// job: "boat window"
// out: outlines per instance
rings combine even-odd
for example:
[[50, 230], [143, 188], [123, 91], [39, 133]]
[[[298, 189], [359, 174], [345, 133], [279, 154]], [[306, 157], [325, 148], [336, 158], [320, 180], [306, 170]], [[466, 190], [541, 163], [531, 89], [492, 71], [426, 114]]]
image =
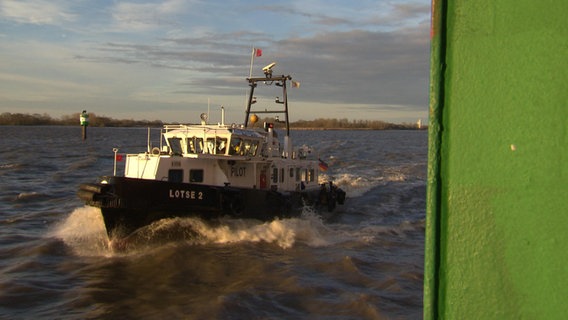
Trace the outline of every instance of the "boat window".
[[249, 140], [243, 140], [242, 146], [243, 144], [243, 150], [242, 155], [249, 156], [251, 155], [251, 141]]
[[285, 173], [285, 169], [283, 168], [281, 168], [280, 177], [280, 182], [284, 182]]
[[191, 169], [189, 173], [189, 181], [192, 182], [203, 182], [204, 178], [204, 170], [202, 169]]
[[216, 150], [217, 154], [226, 154], [227, 139], [225, 138], [216, 137]]
[[172, 138], [168, 138], [168, 142], [172, 151], [173, 154], [176, 155], [182, 155], [183, 153], [182, 149], [181, 138], [173, 137]]
[[296, 181], [300, 181], [301, 179], [301, 170], [300, 168], [296, 168]]
[[258, 149], [259, 141], [252, 141], [251, 152], [253, 153], [250, 155], [255, 156], [256, 156]]
[[255, 157], [258, 149], [258, 141], [252, 140], [244, 140], [243, 142], [244, 150], [242, 153], [242, 155], [253, 157]]
[[196, 152], [195, 139], [194, 137], [190, 137], [188, 138], [187, 139], [187, 152], [195, 154]]
[[197, 154], [203, 153], [204, 146], [203, 142], [203, 138], [195, 138], [195, 148]]
[[187, 140], [187, 152], [189, 153], [198, 154], [203, 153], [203, 138], [189, 137]]
[[277, 168], [273, 168], [272, 179], [273, 183], [277, 183], [278, 181], [278, 170]]
[[310, 169], [308, 173], [308, 181], [313, 182], [315, 177], [315, 173], [314, 169]]
[[289, 170], [289, 174], [290, 178], [293, 178], [294, 176], [294, 168], [290, 168]]
[[242, 142], [241, 138], [236, 137], [232, 137], [231, 140], [229, 154], [232, 155], [240, 155], [242, 151]]
[[215, 138], [207, 138], [206, 145], [206, 149], [205, 153], [214, 154], [215, 154]]
[[168, 173], [168, 181], [171, 182], [179, 183], [183, 182], [183, 170], [181, 169], [170, 169]]

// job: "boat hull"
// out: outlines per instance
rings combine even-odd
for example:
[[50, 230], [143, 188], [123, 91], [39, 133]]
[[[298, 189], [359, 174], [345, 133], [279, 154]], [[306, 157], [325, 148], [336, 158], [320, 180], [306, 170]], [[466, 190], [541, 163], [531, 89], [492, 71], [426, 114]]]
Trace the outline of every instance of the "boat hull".
[[278, 218], [285, 218], [299, 216], [306, 205], [325, 208], [325, 211], [333, 211], [337, 202], [342, 204], [345, 193], [337, 195], [337, 189], [327, 188], [323, 184], [321, 189], [306, 190], [282, 193], [272, 190], [265, 190], [224, 186], [215, 186], [187, 183], [176, 183], [161, 181], [120, 177], [112, 177], [101, 177], [101, 184], [81, 184], [77, 195], [89, 205], [100, 208], [103, 216], [107, 232], [111, 237], [126, 236], [137, 229], [160, 219], [178, 217], [199, 217], [206, 220], [218, 219], [225, 216], [269, 221]]

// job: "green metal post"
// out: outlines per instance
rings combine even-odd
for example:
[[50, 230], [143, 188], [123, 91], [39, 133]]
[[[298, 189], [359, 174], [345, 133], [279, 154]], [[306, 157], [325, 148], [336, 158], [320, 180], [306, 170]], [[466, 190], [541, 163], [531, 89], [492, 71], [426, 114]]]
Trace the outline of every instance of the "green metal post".
[[429, 141], [429, 157], [424, 294], [424, 319], [564, 319], [568, 313], [568, 305], [565, 301], [568, 296], [568, 202], [566, 198], [568, 191], [568, 25], [566, 21], [568, 1], [489, 0], [467, 1], [436, 1], [432, 3], [432, 33]]

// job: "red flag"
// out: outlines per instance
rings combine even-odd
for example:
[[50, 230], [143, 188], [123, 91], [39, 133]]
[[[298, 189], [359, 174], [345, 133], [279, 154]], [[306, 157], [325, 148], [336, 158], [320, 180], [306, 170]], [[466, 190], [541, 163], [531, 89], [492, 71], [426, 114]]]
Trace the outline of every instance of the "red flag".
[[121, 154], [116, 154], [116, 161], [119, 162], [123, 161], [123, 155]]
[[258, 49], [258, 48], [254, 50], [254, 53], [256, 57], [258, 57], [262, 56], [262, 49]]

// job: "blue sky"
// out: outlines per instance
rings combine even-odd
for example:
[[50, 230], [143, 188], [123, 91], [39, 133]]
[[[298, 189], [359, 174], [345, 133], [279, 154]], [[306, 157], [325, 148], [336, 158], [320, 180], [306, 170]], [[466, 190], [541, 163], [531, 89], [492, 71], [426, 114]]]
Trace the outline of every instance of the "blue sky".
[[50, 114], [53, 118], [83, 110], [119, 119], [196, 122], [210, 101], [212, 120], [217, 121], [213, 115], [222, 104], [226, 108], [228, 121], [242, 122], [252, 46], [263, 49], [263, 55], [254, 60], [253, 75], [261, 76], [261, 67], [275, 61], [275, 74], [288, 74], [301, 83], [300, 89], [289, 90], [291, 120], [323, 118], [338, 118], [378, 120], [399, 123], [428, 119], [428, 103], [430, 2], [425, 0], [373, 1], [295, 1], [230, 0], [218, 1], [167, 0], [163, 1], [57, 0], [0, 0], [0, 112]]

